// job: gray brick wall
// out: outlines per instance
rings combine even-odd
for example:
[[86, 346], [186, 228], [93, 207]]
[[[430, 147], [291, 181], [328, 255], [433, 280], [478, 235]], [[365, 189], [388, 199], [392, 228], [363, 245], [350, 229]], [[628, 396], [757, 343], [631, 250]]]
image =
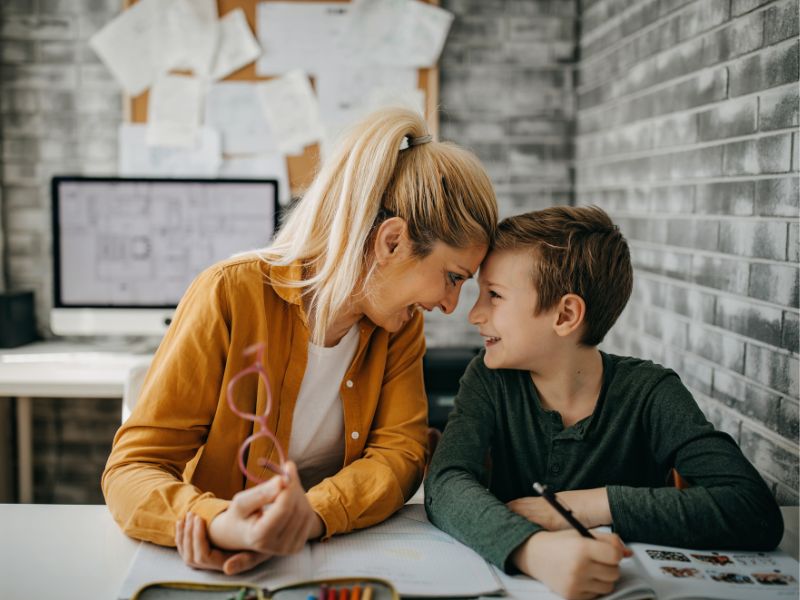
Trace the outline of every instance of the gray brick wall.
[[798, 0], [586, 0], [582, 2], [575, 147], [576, 199], [579, 204], [599, 204], [611, 213], [631, 243], [636, 280], [632, 301], [603, 346], [608, 351], [645, 356], [677, 370], [711, 420], [737, 440], [783, 503], [798, 503], [798, 96]]
[[[4, 279], [10, 289], [34, 289], [36, 296], [38, 327], [46, 335], [51, 302], [51, 248], [49, 179], [55, 174], [115, 175], [117, 127], [122, 118], [122, 98], [116, 85], [87, 44], [88, 37], [120, 11], [121, 0], [3, 0], [0, 4], [0, 202], [0, 256], [4, 255], [4, 276], [0, 271], [0, 288]], [[34, 401], [34, 424], [35, 498], [37, 502], [77, 503], [103, 502], [98, 481], [120, 418], [119, 401], [42, 399]], [[6, 461], [0, 465], [4, 482], [10, 475]]]
[[[572, 198], [573, 139], [575, 116], [574, 63], [577, 2], [572, 0], [442, 0], [441, 5], [455, 14], [455, 20], [441, 58], [440, 120], [442, 137], [471, 148], [486, 165], [495, 186], [502, 216], [569, 202]], [[458, 308], [452, 316], [430, 313], [426, 315], [426, 336], [430, 346], [481, 345], [481, 340], [467, 320], [467, 314], [477, 296], [477, 286], [470, 282], [465, 285]]]

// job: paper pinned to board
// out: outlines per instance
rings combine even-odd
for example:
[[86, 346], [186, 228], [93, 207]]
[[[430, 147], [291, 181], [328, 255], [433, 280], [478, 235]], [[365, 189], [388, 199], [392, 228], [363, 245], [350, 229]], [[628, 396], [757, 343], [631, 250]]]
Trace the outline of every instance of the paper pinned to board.
[[219, 37], [219, 25], [216, 0], [172, 0], [166, 12], [166, 21], [167, 35], [165, 42], [168, 46], [168, 69], [190, 69], [196, 76], [209, 77], [217, 52]]
[[279, 149], [285, 154], [295, 154], [302, 151], [305, 146], [321, 141], [324, 131], [317, 101], [307, 76], [301, 70], [294, 70], [281, 77], [256, 84], [257, 93], [268, 122], [278, 142]]
[[218, 174], [221, 162], [220, 141], [219, 133], [207, 127], [200, 128], [199, 143], [193, 148], [171, 148], [151, 146], [146, 143], [146, 124], [120, 124], [118, 141], [119, 147], [118, 171], [120, 176], [131, 177], [163, 176], [168, 177], [212, 177]]
[[224, 15], [219, 22], [219, 43], [215, 61], [211, 71], [211, 79], [220, 80], [255, 60], [261, 55], [261, 48], [255, 38], [248, 23], [244, 12], [240, 7]]
[[284, 206], [288, 205], [291, 195], [285, 157], [278, 153], [247, 156], [224, 157], [218, 173], [219, 178], [252, 178], [257, 179], [264, 178], [278, 180], [278, 199], [280, 204]]
[[219, 130], [222, 138], [222, 149], [224, 154], [241, 154], [274, 153], [278, 152], [278, 143], [261, 106], [256, 90], [256, 84], [251, 82], [231, 81], [214, 84], [209, 87], [205, 103], [205, 125]]
[[148, 145], [172, 147], [193, 147], [197, 140], [201, 119], [201, 109], [205, 86], [201, 78], [175, 75], [162, 75], [157, 78], [149, 94], [147, 136]]
[[349, 26], [344, 39], [354, 46], [351, 50], [355, 60], [366, 63], [421, 68], [432, 67], [437, 63], [454, 18], [453, 14], [439, 7], [416, 0], [355, 0], [350, 13]]
[[163, 56], [167, 52], [163, 41], [169, 38], [164, 34], [165, 11], [170, 4], [161, 0], [142, 0], [117, 16], [91, 37], [89, 44], [125, 91], [132, 96], [137, 96], [150, 87], [163, 67]]
[[263, 51], [256, 64], [257, 75], [279, 75], [298, 68], [314, 76], [334, 68], [340, 68], [345, 64], [344, 43], [343, 37], [349, 26], [350, 3], [338, 2], [260, 2], [256, 9], [257, 35]]

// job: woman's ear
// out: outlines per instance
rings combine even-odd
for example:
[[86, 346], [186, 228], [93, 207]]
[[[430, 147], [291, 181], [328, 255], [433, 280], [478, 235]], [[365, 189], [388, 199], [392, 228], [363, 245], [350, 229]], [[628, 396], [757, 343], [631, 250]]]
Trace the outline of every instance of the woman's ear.
[[375, 236], [374, 249], [374, 253], [377, 264], [383, 265], [389, 262], [400, 260], [405, 260], [410, 254], [410, 243], [408, 235], [408, 227], [406, 221], [399, 217], [391, 217], [381, 223]]
[[554, 327], [555, 333], [561, 337], [565, 337], [577, 330], [583, 325], [586, 314], [586, 304], [582, 297], [576, 294], [570, 293], [563, 296], [559, 302]]

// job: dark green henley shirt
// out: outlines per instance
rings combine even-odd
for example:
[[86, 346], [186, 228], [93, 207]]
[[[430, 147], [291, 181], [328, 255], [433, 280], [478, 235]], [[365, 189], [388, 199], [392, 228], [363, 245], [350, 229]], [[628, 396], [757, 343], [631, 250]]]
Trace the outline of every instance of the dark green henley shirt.
[[[615, 531], [627, 542], [640, 542], [696, 548], [769, 550], [777, 546], [782, 537], [783, 523], [780, 511], [768, 487], [729, 435], [713, 429], [675, 372], [648, 361], [603, 353], [603, 386], [593, 414], [565, 429], [559, 413], [543, 409], [528, 371], [489, 369], [483, 364], [483, 352], [472, 361], [461, 380], [455, 406], [436, 451], [425, 482], [425, 506], [432, 522], [501, 568], [514, 570], [508, 559], [511, 553], [540, 527], [506, 508], [505, 502], [535, 494], [531, 486], [536, 480], [549, 486], [554, 492], [606, 487]], [[683, 491], [666, 484], [673, 466], [691, 486]]]

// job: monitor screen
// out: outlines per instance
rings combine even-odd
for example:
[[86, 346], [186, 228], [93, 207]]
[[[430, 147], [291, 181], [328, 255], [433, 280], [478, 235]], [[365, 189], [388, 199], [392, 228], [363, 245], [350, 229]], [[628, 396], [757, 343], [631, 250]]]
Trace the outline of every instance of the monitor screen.
[[[130, 309], [142, 311], [174, 308], [193, 279], [205, 268], [236, 253], [265, 246], [270, 242], [278, 224], [278, 190], [276, 180], [97, 178], [73, 177], [55, 177], [52, 186], [54, 269], [54, 310], [53, 329], [57, 332], [102, 335], [105, 331], [86, 331], [87, 314], [94, 316], [98, 329], [110, 327], [99, 322], [100, 309]], [[75, 326], [78, 331], [64, 332], [63, 322], [68, 309], [83, 309], [82, 325]]]

